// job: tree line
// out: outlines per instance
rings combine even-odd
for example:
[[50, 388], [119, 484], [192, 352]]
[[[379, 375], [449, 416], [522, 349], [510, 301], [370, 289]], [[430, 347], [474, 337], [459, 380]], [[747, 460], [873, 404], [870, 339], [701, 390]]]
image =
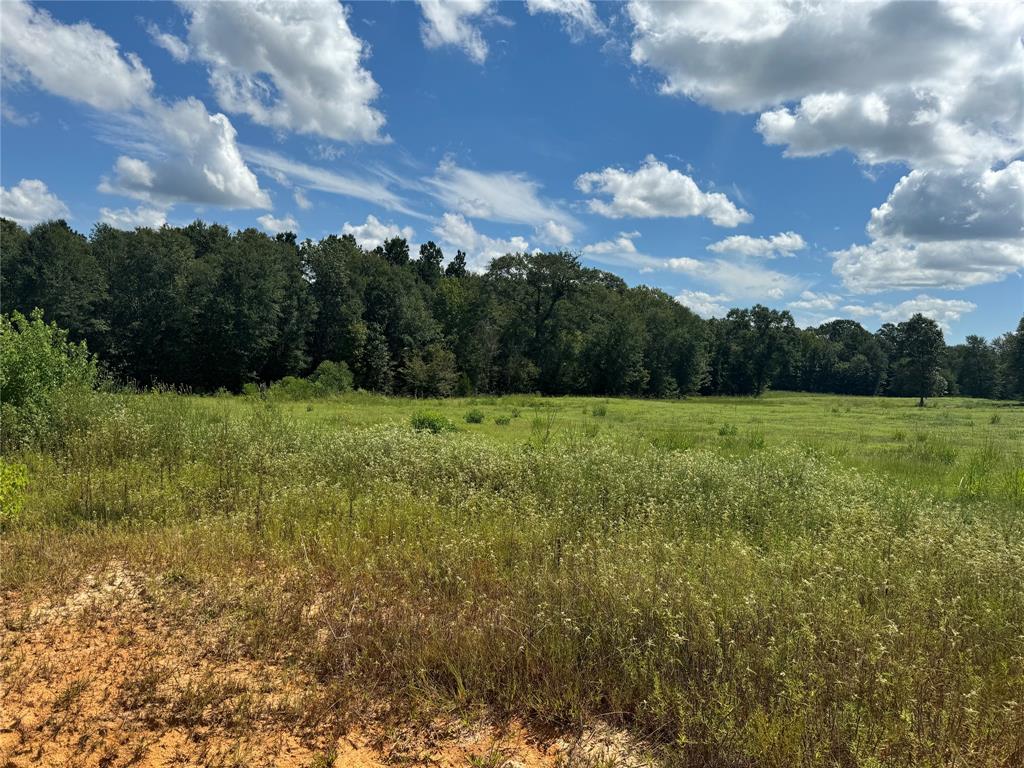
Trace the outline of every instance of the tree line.
[[761, 306], [731, 310], [724, 318], [704, 320], [659, 289], [629, 286], [615, 274], [583, 266], [572, 252], [509, 254], [493, 260], [481, 275], [467, 270], [463, 251], [447, 262], [434, 242], [423, 244], [414, 259], [404, 238], [394, 238], [369, 251], [349, 235], [299, 242], [291, 232], [272, 237], [253, 228], [240, 231], [198, 221], [186, 226], [124, 231], [99, 223], [87, 238], [60, 220], [38, 224], [27, 231], [12, 220], [0, 219], [0, 291], [6, 313], [41, 308], [76, 340], [85, 341], [113, 376], [143, 385], [168, 384], [205, 392], [308, 375], [324, 361], [347, 365], [358, 388], [420, 396], [516, 392], [672, 397], [691, 393], [757, 395], [769, 388], [860, 395], [930, 396], [948, 394], [993, 398], [1024, 398], [1024, 316], [1016, 330], [991, 341], [970, 335], [963, 344], [948, 347], [936, 322], [920, 315], [871, 333], [854, 320], [836, 320], [808, 329], [797, 328], [790, 313]]

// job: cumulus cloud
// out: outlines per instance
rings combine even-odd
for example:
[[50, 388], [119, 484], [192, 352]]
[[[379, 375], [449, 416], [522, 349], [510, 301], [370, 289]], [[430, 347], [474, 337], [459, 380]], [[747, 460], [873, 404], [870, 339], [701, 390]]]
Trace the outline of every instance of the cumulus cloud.
[[587, 201], [590, 211], [609, 218], [635, 217], [640, 218], [704, 216], [718, 226], [733, 227], [752, 220], [752, 216], [732, 203], [724, 193], [702, 191], [692, 178], [649, 155], [639, 170], [632, 172], [619, 168], [608, 167], [601, 171], [585, 173], [578, 177], [576, 185], [584, 194], [609, 195], [610, 201], [594, 198]]
[[146, 157], [123, 155], [117, 160], [112, 176], [105, 177], [98, 188], [103, 192], [124, 195], [163, 205], [179, 202], [219, 205], [228, 208], [270, 208], [270, 197], [260, 188], [257, 178], [244, 161], [236, 141], [237, 132], [224, 114], [210, 114], [199, 100], [189, 98], [169, 105], [154, 103], [146, 112], [120, 116], [116, 121], [125, 141]]
[[964, 315], [974, 311], [978, 306], [972, 302], [959, 299], [940, 299], [921, 294], [914, 298], [895, 304], [877, 302], [870, 305], [850, 304], [843, 307], [843, 312], [860, 319], [875, 318], [882, 323], [890, 322], [895, 323], [905, 321], [915, 314], [920, 313], [933, 319], [948, 332], [951, 323], [958, 321]]
[[58, 22], [48, 13], [21, 2], [5, 3], [2, 17], [4, 79], [25, 79], [50, 93], [89, 105], [106, 113], [103, 138], [128, 149], [109, 176], [100, 185], [101, 191], [123, 194], [163, 206], [178, 201], [239, 207], [269, 207], [269, 198], [242, 159], [237, 147], [235, 129], [224, 114], [211, 115], [200, 101], [191, 98], [168, 104], [152, 96], [153, 78], [135, 54], [121, 52], [116, 42], [102, 31], [85, 22], [69, 25]]
[[20, 0], [3, 3], [3, 11], [0, 15], [0, 35], [3, 39], [2, 58], [4, 80], [16, 82], [26, 80], [48, 92], [104, 110], [124, 110], [151, 103], [153, 83], [151, 74], [135, 53], [122, 54], [117, 43], [104, 32], [85, 22], [69, 25], [62, 24], [45, 11]]
[[271, 234], [277, 234], [283, 232], [291, 232], [296, 233], [298, 230], [298, 224], [294, 217], [290, 215], [278, 218], [270, 214], [265, 214], [256, 219], [262, 229]]
[[914, 170], [898, 182], [885, 203], [872, 211], [867, 233], [873, 238], [903, 237], [926, 241], [979, 240], [1015, 240], [1024, 236], [1024, 161], [1018, 160], [999, 170], [986, 170], [979, 175], [970, 171], [934, 172]]
[[486, 60], [489, 50], [478, 25], [495, 20], [493, 3], [489, 0], [418, 0], [423, 16], [421, 33], [424, 44], [431, 49], [447, 46], [460, 47], [472, 61], [481, 64]]
[[411, 242], [415, 235], [414, 229], [408, 226], [400, 227], [393, 223], [383, 223], [370, 213], [363, 224], [354, 225], [346, 221], [342, 228], [342, 234], [352, 234], [361, 247], [371, 249], [381, 244], [386, 240], [396, 237], [400, 237]]
[[535, 228], [535, 238], [544, 245], [557, 248], [563, 248], [572, 243], [574, 236], [572, 231], [569, 227], [550, 220]]
[[833, 252], [833, 271], [851, 291], [861, 293], [928, 288], [960, 289], [999, 281], [1024, 268], [1024, 247], [1019, 242], [982, 240], [915, 242], [900, 238], [887, 238], [864, 245], [853, 245], [846, 249]]
[[821, 312], [834, 311], [842, 301], [843, 297], [839, 295], [831, 293], [816, 293], [812, 291], [806, 290], [800, 294], [800, 298], [787, 304], [790, 309], [812, 312]]
[[754, 256], [768, 258], [773, 258], [777, 256], [792, 256], [795, 252], [806, 248], [806, 243], [800, 234], [790, 231], [764, 238], [758, 238], [745, 235], [732, 236], [707, 246], [707, 250], [717, 253], [733, 253], [743, 256]]
[[689, 290], [682, 290], [674, 299], [703, 318], [722, 317], [728, 313], [729, 308], [726, 302], [731, 301], [730, 296], [723, 294], [710, 294], [706, 292]]
[[563, 234], [578, 227], [578, 222], [558, 204], [540, 196], [540, 185], [523, 174], [510, 172], [487, 173], [459, 167], [452, 159], [446, 159], [439, 164], [434, 176], [423, 180], [427, 190], [449, 209], [466, 217], [506, 223], [523, 224], [541, 228], [560, 227]]
[[966, 170], [942, 172], [914, 170], [899, 181], [885, 203], [873, 210], [867, 230], [872, 242], [833, 252], [833, 271], [854, 292], [872, 292], [893, 289], [940, 288], [963, 288], [999, 281], [1024, 269], [1024, 162], [1016, 161], [1002, 169], [984, 171], [979, 174]]
[[100, 210], [100, 221], [118, 229], [131, 230], [141, 227], [157, 229], [166, 223], [166, 209], [158, 208], [141, 205], [133, 209], [128, 208], [112, 209], [103, 206]]
[[989, 164], [996, 159], [1009, 160], [1024, 143], [1024, 95], [1020, 86], [1024, 63], [1020, 42], [1024, 11], [1019, 5], [942, 2], [891, 2], [887, 0], [823, 5], [775, 0], [753, 3], [690, 2], [674, 3], [634, 0], [627, 9], [634, 28], [632, 59], [662, 74], [662, 92], [689, 97], [720, 110], [751, 112], [766, 110], [758, 125], [767, 142], [785, 144], [789, 155], [818, 154], [845, 147], [869, 164], [900, 159], [918, 166]]
[[67, 206], [51, 191], [43, 181], [36, 179], [23, 179], [12, 188], [0, 187], [0, 216], [7, 218], [27, 227], [43, 221], [68, 217], [69, 213]]
[[581, 250], [581, 255], [588, 260], [612, 267], [635, 268], [644, 273], [666, 268], [665, 260], [656, 258], [640, 251], [633, 241], [641, 236], [639, 232], [621, 232], [614, 238], [585, 245]]
[[530, 249], [529, 241], [519, 235], [507, 239], [492, 238], [477, 231], [465, 217], [457, 213], [445, 212], [433, 232], [445, 249], [453, 251], [461, 249], [467, 253], [467, 267], [473, 271], [483, 272], [493, 259], [511, 253], [527, 253]]
[[188, 38], [195, 57], [209, 65], [210, 83], [222, 110], [247, 115], [257, 123], [271, 127], [347, 141], [380, 141], [385, 118], [373, 105], [381, 90], [363, 64], [365, 45], [350, 29], [345, 8], [335, 0], [308, 0], [299, 4], [263, 1], [240, 3], [197, 3], [184, 6], [190, 15]]
[[527, 9], [530, 15], [545, 13], [557, 15], [561, 20], [564, 28], [574, 42], [580, 41], [588, 34], [601, 34], [606, 30], [598, 17], [594, 4], [589, 0], [526, 0]]

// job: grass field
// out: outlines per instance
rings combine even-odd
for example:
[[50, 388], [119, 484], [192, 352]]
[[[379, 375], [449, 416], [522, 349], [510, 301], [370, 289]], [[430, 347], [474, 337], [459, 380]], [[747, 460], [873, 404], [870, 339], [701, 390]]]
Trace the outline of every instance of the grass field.
[[[1, 581], [10, 644], [3, 669], [8, 691], [64, 711], [89, 696], [89, 669], [36, 689], [38, 670], [21, 651], [42, 604], [55, 616], [94, 579], [132, 584], [131, 597], [155, 616], [146, 627], [175, 627], [176, 662], [145, 660], [113, 685], [116, 716], [141, 728], [182, 728], [231, 740], [280, 722], [326, 766], [338, 758], [337, 735], [386, 708], [392, 722], [439, 716], [494, 722], [515, 718], [534, 733], [580, 731], [598, 722], [626, 733], [638, 754], [671, 766], [1011, 766], [1024, 761], [1024, 407], [990, 402], [938, 398], [922, 409], [911, 400], [772, 394], [760, 399], [694, 399], [671, 402], [525, 396], [437, 401], [391, 399], [356, 393], [311, 403], [167, 394], [104, 395], [82, 427], [48, 450], [4, 457], [29, 470], [22, 510], [4, 517]], [[304, 694], [289, 706], [271, 705], [264, 685], [225, 685], [216, 669], [253, 663], [301, 677]], [[207, 678], [181, 677], [183, 644], [207, 661]], [[84, 637], [114, 618], [94, 609], [75, 620]], [[50, 720], [21, 737], [59, 743]], [[498, 752], [468, 755], [466, 765], [502, 765]], [[440, 432], [412, 429], [413, 417], [422, 416]], [[260, 764], [258, 749], [238, 764]], [[604, 757], [589, 765], [627, 763]]]

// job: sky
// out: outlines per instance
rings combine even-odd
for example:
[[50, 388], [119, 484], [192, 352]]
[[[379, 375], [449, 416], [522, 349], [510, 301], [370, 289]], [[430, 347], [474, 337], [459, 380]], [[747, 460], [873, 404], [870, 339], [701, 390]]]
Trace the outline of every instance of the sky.
[[662, 289], [706, 318], [758, 302], [790, 311], [801, 327], [848, 316], [872, 330], [920, 311], [938, 320], [953, 343], [974, 332], [990, 338], [1015, 328], [1024, 308], [1024, 7], [1017, 3], [876, 2], [594, 3], [584, 0], [529, 0], [523, 3], [464, 2], [34, 3], [6, 0], [1, 4], [0, 214], [26, 225], [57, 217], [86, 234], [98, 221], [124, 228], [186, 224], [196, 218], [312, 238], [351, 232], [366, 248], [399, 234], [413, 245], [435, 240], [448, 258], [462, 248], [474, 270], [509, 251], [570, 250], [583, 262]]

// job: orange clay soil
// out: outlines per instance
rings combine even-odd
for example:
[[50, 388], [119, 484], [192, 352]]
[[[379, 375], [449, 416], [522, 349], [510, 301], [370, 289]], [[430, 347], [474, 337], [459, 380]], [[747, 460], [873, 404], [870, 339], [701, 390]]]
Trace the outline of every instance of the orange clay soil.
[[145, 596], [142, 580], [119, 568], [89, 579], [67, 600], [29, 602], [13, 592], [0, 598], [0, 768], [35, 765], [99, 768], [185, 766], [296, 766], [350, 768], [377, 766], [480, 766], [514, 768], [644, 766], [625, 736], [600, 726], [575, 736], [537, 735], [517, 722], [495, 725], [436, 720], [426, 724], [395, 724], [394, 718], [365, 716], [353, 720], [340, 714], [345, 704], [332, 700], [320, 685], [291, 668], [250, 660], [225, 661], [206, 649], [197, 629], [169, 621]]

